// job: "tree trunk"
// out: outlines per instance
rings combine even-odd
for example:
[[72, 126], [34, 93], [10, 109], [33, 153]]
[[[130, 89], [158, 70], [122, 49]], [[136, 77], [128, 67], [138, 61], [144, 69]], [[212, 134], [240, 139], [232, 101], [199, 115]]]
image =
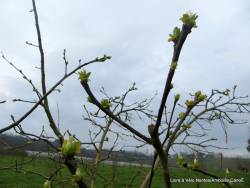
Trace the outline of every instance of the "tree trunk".
[[155, 127], [154, 125], [149, 125], [148, 127], [148, 131], [151, 137], [152, 143], [152, 144], [157, 152], [158, 156], [159, 156], [163, 171], [165, 186], [167, 188], [171, 188], [170, 176], [169, 172], [168, 163], [168, 157], [167, 153], [162, 146], [162, 144], [159, 138], [159, 134], [154, 131]]

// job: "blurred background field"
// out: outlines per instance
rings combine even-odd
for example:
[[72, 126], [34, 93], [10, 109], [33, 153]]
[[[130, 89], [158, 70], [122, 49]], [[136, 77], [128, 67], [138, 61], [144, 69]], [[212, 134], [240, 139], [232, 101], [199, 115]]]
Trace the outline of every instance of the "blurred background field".
[[[58, 164], [45, 157], [37, 157], [19, 153], [16, 155], [11, 154], [0, 156], [0, 188], [27, 188], [42, 187], [44, 181], [44, 178], [36, 174], [42, 174], [47, 176], [56, 169]], [[138, 166], [131, 166], [129, 165], [121, 166], [116, 162], [109, 164], [100, 164], [100, 174], [97, 179], [97, 187], [112, 187], [116, 188], [123, 187], [139, 187], [145, 175], [149, 169], [148, 167]], [[223, 159], [224, 163], [222, 169], [220, 169], [220, 162], [218, 159], [210, 157], [200, 161], [201, 167], [204, 169], [221, 177], [225, 177], [225, 173], [224, 166], [228, 165], [231, 166], [230, 170], [229, 178], [244, 178], [244, 183], [236, 183], [232, 184], [232, 188], [250, 188], [250, 175], [247, 169], [236, 168], [238, 164], [245, 165], [245, 167], [249, 167], [250, 161], [249, 159]], [[173, 163], [171, 170], [173, 179], [190, 178], [209, 178], [194, 171], [192, 171], [175, 166], [172, 158], [171, 163]], [[68, 188], [75, 187], [71, 177], [66, 168], [64, 168], [53, 180], [53, 187], [57, 187]], [[219, 188], [223, 185], [216, 183], [173, 183], [173, 188], [181, 188], [185, 187], [190, 188], [194, 187], [207, 188]], [[85, 170], [85, 178], [88, 184], [90, 182], [91, 170], [91, 161], [84, 161], [79, 161]], [[163, 184], [161, 174], [161, 170], [158, 170], [153, 180], [153, 188], [160, 188]]]

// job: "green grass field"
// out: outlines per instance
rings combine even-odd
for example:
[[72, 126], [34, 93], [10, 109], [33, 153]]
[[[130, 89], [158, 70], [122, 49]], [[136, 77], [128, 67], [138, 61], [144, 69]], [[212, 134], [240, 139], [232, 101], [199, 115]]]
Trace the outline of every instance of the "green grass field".
[[[125, 187], [138, 187], [142, 181], [146, 173], [150, 169], [141, 167], [119, 166], [106, 165], [102, 164], [100, 167], [100, 174], [97, 180], [97, 188], [106, 187], [112, 187], [116, 188]], [[22, 162], [28, 161], [32, 158], [28, 157], [14, 156], [0, 156], [0, 188], [37, 188], [42, 187], [44, 180], [43, 178], [37, 175], [33, 174], [29, 172], [14, 172], [16, 171], [8, 169], [3, 170], [3, 167], [8, 167], [12, 165], [15, 169], [15, 163], [19, 164]], [[22, 168], [28, 171], [38, 172], [47, 176], [56, 169], [55, 163], [45, 158], [37, 158], [32, 161], [22, 166]], [[71, 177], [66, 168], [65, 167], [58, 175], [53, 183], [53, 187], [61, 187], [68, 188], [75, 187], [72, 182]], [[178, 179], [185, 178], [209, 178], [199, 174], [186, 169], [178, 168], [171, 169], [172, 178]], [[195, 187], [204, 188], [221, 188], [223, 185], [216, 183], [199, 183], [199, 185], [196, 183], [173, 183], [173, 188], [191, 188]], [[231, 172], [230, 177], [237, 178], [244, 178], [244, 183], [236, 183], [232, 184], [232, 188], [250, 188], [250, 174], [237, 172]], [[153, 186], [151, 187], [158, 188], [163, 187], [163, 182], [162, 177], [160, 169], [156, 174], [153, 180]], [[86, 170], [86, 181], [89, 185], [90, 179], [90, 173], [91, 167], [89, 163], [87, 164], [83, 163], [83, 165]], [[212, 172], [223, 177], [225, 172]]]

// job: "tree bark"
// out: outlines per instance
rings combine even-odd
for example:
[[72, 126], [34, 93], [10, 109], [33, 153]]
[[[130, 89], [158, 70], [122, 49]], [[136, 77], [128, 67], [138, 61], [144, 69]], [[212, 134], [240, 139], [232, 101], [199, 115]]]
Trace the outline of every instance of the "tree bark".
[[164, 179], [165, 185], [166, 188], [171, 188], [170, 176], [168, 164], [168, 157], [167, 152], [165, 152], [160, 141], [158, 134], [155, 134], [154, 129], [155, 131], [155, 126], [153, 125], [149, 125], [148, 127], [148, 131], [151, 137], [152, 143], [152, 144], [157, 152], [160, 159], [160, 161], [162, 166]]
[[[64, 162], [64, 163], [68, 168], [71, 174], [74, 175], [76, 172], [77, 163], [75, 159], [74, 158], [70, 159], [68, 159], [66, 158]], [[79, 188], [88, 188], [87, 184], [83, 181], [80, 181], [76, 182]]]

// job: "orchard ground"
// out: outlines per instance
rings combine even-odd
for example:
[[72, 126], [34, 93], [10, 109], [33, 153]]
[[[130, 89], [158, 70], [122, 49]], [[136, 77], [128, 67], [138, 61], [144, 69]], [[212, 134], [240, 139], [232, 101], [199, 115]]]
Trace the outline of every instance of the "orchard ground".
[[[0, 158], [0, 187], [5, 188], [27, 188], [42, 187], [45, 178], [33, 173], [38, 173], [47, 176], [58, 168], [58, 164], [44, 157], [39, 157], [35, 158], [28, 156], [19, 155], [15, 156], [7, 155], [6, 156], [2, 155]], [[139, 187], [149, 168], [145, 167], [131, 166], [120, 166], [115, 163], [113, 165], [103, 164], [100, 165], [100, 172], [97, 181], [97, 188], [102, 187], [112, 187], [116, 188], [125, 187]], [[186, 169], [175, 167], [171, 167], [172, 174], [171, 180], [173, 183], [173, 188], [191, 188], [195, 187], [204, 188], [221, 188], [222, 185], [218, 183], [204, 183], [203, 181], [209, 181], [209, 177], [200, 174]], [[250, 173], [237, 170], [232, 170], [227, 177], [233, 181], [240, 181], [236, 183], [231, 184], [233, 188], [250, 188]], [[68, 188], [75, 187], [71, 176], [65, 167], [60, 173], [58, 173], [53, 182], [53, 187]], [[215, 170], [214, 161], [210, 160], [207, 160], [205, 166], [210, 167], [209, 171], [225, 179], [225, 170]], [[90, 184], [91, 162], [81, 161], [82, 166], [85, 170], [85, 178], [87, 183]], [[159, 169], [153, 179], [153, 188], [160, 188], [163, 183], [161, 171]], [[10, 167], [12, 168], [3, 170], [4, 167]], [[248, 164], [250, 164], [250, 159], [248, 159]], [[200, 184], [196, 181], [201, 181]], [[24, 164], [20, 166], [21, 162]], [[20, 169], [26, 170], [24, 172]]]

